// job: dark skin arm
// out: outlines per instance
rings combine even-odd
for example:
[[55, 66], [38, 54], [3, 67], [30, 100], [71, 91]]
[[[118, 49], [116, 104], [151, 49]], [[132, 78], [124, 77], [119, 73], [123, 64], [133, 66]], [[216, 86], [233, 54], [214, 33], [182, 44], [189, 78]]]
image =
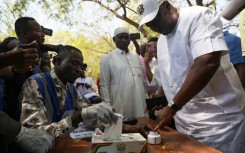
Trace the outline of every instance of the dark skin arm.
[[33, 42], [30, 44], [25, 44], [18, 46], [17, 46], [13, 49], [12, 50], [5, 53], [0, 53], [0, 77], [6, 79], [10, 79], [15, 76], [14, 72], [17, 73], [22, 73], [31, 69], [30, 66], [31, 66], [37, 62], [36, 60], [38, 57], [37, 50], [33, 48], [33, 45], [37, 44], [35, 43], [37, 42]]
[[71, 117], [72, 125], [74, 127], [78, 127], [78, 124], [83, 121], [83, 119], [81, 115], [80, 111], [77, 111], [73, 113]]
[[6, 79], [10, 79], [14, 77], [15, 75], [12, 70], [12, 66], [7, 66], [7, 67], [0, 69], [0, 78]]
[[165, 95], [162, 85], [157, 92], [150, 95], [150, 98], [160, 97]]
[[14, 65], [19, 66], [17, 67], [22, 67], [26, 68], [30, 66], [34, 63], [36, 62], [36, 58], [38, 58], [37, 50], [32, 47], [37, 42], [32, 42], [34, 43], [23, 45], [21, 45], [16, 47], [12, 50], [5, 53], [1, 53], [0, 56], [0, 68], [4, 68], [5, 67], [13, 64]]
[[153, 73], [152, 72], [149, 64], [150, 60], [149, 53], [147, 50], [145, 53], [144, 59], [144, 63], [146, 71], [147, 78], [150, 83], [151, 83], [153, 77]]
[[1, 124], [0, 129], [1, 129], [0, 132], [0, 151], [6, 146], [15, 140], [16, 136], [18, 135], [21, 129], [21, 124], [18, 122], [9, 117], [6, 113], [0, 111], [0, 120]]
[[[183, 106], [197, 94], [206, 86], [217, 70], [220, 65], [220, 61], [222, 52], [220, 50], [219, 52], [215, 52], [203, 55], [195, 59], [193, 64], [189, 72], [188, 73], [186, 78], [182, 86], [178, 92], [173, 99], [173, 100], [177, 106]], [[161, 112], [159, 116], [160, 122], [160, 123], [156, 126], [155, 131], [162, 127], [164, 127], [174, 116], [176, 112], [176, 110], [165, 107]]]
[[139, 56], [140, 54], [140, 47], [137, 41], [136, 40], [132, 40], [133, 43], [136, 49], [136, 52]]

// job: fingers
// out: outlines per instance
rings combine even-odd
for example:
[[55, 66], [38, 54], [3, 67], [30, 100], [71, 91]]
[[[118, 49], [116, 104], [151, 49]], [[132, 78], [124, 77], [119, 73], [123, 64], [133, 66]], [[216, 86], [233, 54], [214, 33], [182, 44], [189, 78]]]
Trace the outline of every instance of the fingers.
[[114, 113], [112, 110], [112, 108], [106, 103], [102, 102], [100, 106], [99, 111], [101, 111], [102, 115], [103, 114], [101, 118], [103, 120], [100, 120], [106, 124], [110, 124], [110, 125], [114, 123], [114, 124], [116, 123], [118, 118]]
[[150, 110], [152, 111], [156, 111], [157, 110], [158, 111], [162, 109], [164, 107], [161, 105], [157, 106], [155, 106]]
[[14, 52], [14, 60], [15, 58], [14, 62], [16, 66], [23, 67], [32, 66], [30, 65], [36, 64], [37, 58], [38, 60], [38, 56], [37, 49], [32, 45], [36, 43], [34, 42], [30, 44], [24, 44], [20, 45], [15, 48], [13, 54]]
[[28, 49], [23, 49], [23, 56], [26, 62], [27, 61], [28, 62], [29, 61], [36, 62], [38, 60], [39, 56], [37, 52], [37, 49], [33, 48], [26, 48]]
[[108, 124], [113, 125], [111, 124], [116, 124], [118, 117], [109, 109], [105, 108], [104, 111], [104, 117], [107, 121]]
[[164, 106], [162, 105], [158, 106], [157, 106], [156, 110], [160, 110], [163, 109]]
[[34, 41], [29, 44], [22, 44], [18, 46], [22, 48], [25, 49], [31, 48], [35, 48], [37, 47], [34, 47], [38, 45], [36, 41]]
[[158, 106], [155, 106], [150, 110], [153, 111], [157, 110]]
[[34, 59], [38, 58], [38, 56], [37, 49], [36, 49], [38, 45], [34, 40], [32, 43], [28, 44], [22, 44], [18, 46], [19, 48], [23, 49], [24, 57], [27, 59], [32, 59], [36, 60]]
[[110, 116], [113, 123], [116, 124], [118, 119], [118, 116], [115, 115], [114, 112], [110, 112]]
[[114, 123], [116, 123], [118, 118], [117, 117], [112, 110], [112, 107], [108, 104], [104, 102], [100, 102], [102, 103], [96, 104], [94, 105], [87, 108], [88, 109], [84, 108], [82, 111], [82, 116], [84, 119], [91, 120], [97, 119], [101, 121], [104, 124], [110, 124], [110, 125]]
[[162, 117], [159, 117], [160, 121], [156, 127], [155, 127], [154, 131], [156, 131], [160, 128], [163, 127], [168, 124], [171, 120], [173, 116], [171, 115], [173, 114], [165, 114], [164, 115], [164, 110], [163, 110], [159, 113], [163, 113], [163, 114], [158, 115]]
[[98, 116], [98, 120], [100, 120], [103, 124], [107, 125], [105, 124], [109, 124], [108, 119], [104, 116]]
[[153, 131], [156, 132], [160, 127], [159, 123], [154, 129]]

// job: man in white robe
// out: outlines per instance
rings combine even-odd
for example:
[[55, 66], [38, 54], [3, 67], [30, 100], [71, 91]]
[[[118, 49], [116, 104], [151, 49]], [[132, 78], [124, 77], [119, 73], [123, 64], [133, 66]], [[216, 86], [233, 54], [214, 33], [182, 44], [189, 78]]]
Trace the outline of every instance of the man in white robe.
[[101, 98], [106, 102], [110, 103], [117, 113], [121, 113], [125, 117], [141, 117], [145, 116], [144, 110], [146, 106], [145, 102], [146, 94], [143, 83], [143, 77], [141, 69], [140, 61], [139, 56], [135, 53], [128, 50], [128, 45], [129, 47], [130, 41], [129, 30], [123, 27], [115, 28], [113, 40], [116, 45], [116, 49], [111, 52], [103, 57], [100, 64], [100, 86]]

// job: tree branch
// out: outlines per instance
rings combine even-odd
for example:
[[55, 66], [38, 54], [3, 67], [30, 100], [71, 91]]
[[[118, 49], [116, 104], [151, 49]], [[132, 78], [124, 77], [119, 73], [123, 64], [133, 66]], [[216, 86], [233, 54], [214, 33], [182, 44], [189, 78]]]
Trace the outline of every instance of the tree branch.
[[[94, 0], [82, 0], [85, 1], [89, 1], [94, 2], [98, 4], [103, 8], [109, 11], [113, 14], [118, 18], [128, 23], [133, 26], [137, 29], [138, 29], [139, 24], [136, 22], [128, 18], [127, 16], [118, 14], [118, 12], [105, 5], [102, 3], [100, 2], [102, 1]], [[143, 35], [144, 37], [148, 37], [149, 34], [148, 33], [143, 27], [140, 31]]]
[[196, 0], [196, 4], [200, 6], [205, 6], [203, 4], [203, 0]]
[[189, 1], [191, 0], [187, 0], [187, 2], [189, 6], [193, 6], [193, 4]]

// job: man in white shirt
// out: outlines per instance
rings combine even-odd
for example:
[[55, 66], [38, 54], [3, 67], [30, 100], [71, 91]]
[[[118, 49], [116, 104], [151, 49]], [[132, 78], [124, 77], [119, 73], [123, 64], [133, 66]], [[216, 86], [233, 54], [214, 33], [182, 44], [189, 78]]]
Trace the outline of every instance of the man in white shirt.
[[76, 79], [74, 84], [75, 86], [81, 94], [85, 92], [92, 92], [97, 93], [96, 85], [95, 84], [92, 78], [90, 77], [88, 77], [84, 74], [86, 73], [84, 69], [83, 71], [82, 69], [80, 77]]
[[204, 7], [197, 6], [186, 8], [175, 8], [173, 3], [169, 0], [141, 0], [137, 9], [140, 16], [140, 27], [144, 24], [161, 35], [158, 41], [158, 61], [161, 80], [164, 92], [169, 102], [168, 106], [163, 108], [159, 115], [160, 121], [155, 130], [166, 125], [174, 116], [177, 130], [213, 147], [225, 153], [243, 153], [245, 150], [245, 141], [244, 137], [245, 131], [245, 123], [244, 119], [245, 109], [245, 94], [235, 69], [229, 61], [228, 49], [224, 40], [223, 33], [222, 24], [218, 16], [209, 9]]
[[91, 77], [87, 77], [85, 74], [86, 68], [82, 70], [79, 78], [76, 79], [74, 84], [77, 89], [80, 93], [82, 95], [86, 98], [84, 99], [86, 100], [90, 103], [95, 104], [93, 103], [98, 103], [102, 102], [102, 101], [98, 94], [97, 93], [97, 89], [95, 84], [92, 78]]
[[129, 30], [123, 27], [115, 28], [113, 39], [116, 45], [116, 49], [102, 58], [100, 66], [100, 90], [102, 99], [106, 102], [110, 103], [115, 109], [117, 113], [121, 113], [126, 117], [141, 117], [145, 115], [144, 111], [146, 106], [145, 102], [146, 94], [143, 83], [143, 79], [140, 62], [139, 56], [135, 53], [128, 50], [128, 47], [130, 43]]

